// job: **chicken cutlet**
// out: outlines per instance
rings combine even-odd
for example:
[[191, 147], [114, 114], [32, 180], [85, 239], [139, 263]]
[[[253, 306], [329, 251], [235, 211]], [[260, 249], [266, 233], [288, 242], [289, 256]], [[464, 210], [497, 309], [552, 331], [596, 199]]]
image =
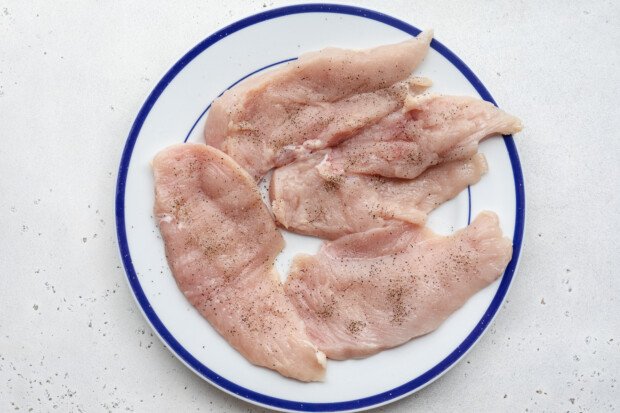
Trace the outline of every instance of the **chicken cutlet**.
[[402, 106], [408, 90], [424, 88], [430, 84], [427, 79], [412, 78], [411, 73], [427, 54], [432, 37], [432, 31], [427, 31], [414, 38], [400, 43], [363, 50], [352, 50], [329, 48], [301, 55], [299, 59], [288, 63], [282, 67], [248, 79], [229, 90], [212, 103], [205, 125], [205, 139], [207, 144], [223, 150], [233, 158], [257, 180], [274, 167], [283, 165], [303, 154], [337, 144], [365, 126], [374, 123]]
[[163, 150], [154, 158], [153, 165], [155, 180], [155, 214], [164, 242], [167, 259], [178, 286], [188, 300], [230, 344], [251, 363], [278, 371], [282, 375], [304, 381], [321, 381], [325, 371], [325, 357], [310, 340], [306, 333], [303, 322], [284, 293], [282, 285], [274, 268], [274, 259], [284, 246], [283, 239], [266, 207], [252, 178], [225, 153], [202, 144], [178, 144]]
[[496, 280], [503, 272], [512, 256], [512, 241], [502, 236], [496, 214], [484, 211], [467, 227], [449, 236], [438, 236], [427, 228], [402, 224], [345, 236], [324, 245], [317, 255], [299, 255], [294, 259], [289, 277], [285, 284], [285, 290], [305, 323], [310, 339], [330, 358], [339, 360], [366, 357], [383, 350], [397, 346], [434, 330], [451, 314], [463, 305], [471, 296]]

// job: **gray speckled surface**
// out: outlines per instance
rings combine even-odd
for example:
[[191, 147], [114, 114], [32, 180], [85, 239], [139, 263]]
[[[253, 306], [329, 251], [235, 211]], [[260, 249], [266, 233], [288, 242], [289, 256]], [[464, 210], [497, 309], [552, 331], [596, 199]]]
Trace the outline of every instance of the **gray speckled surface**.
[[[213, 1], [190, 1], [179, 7], [167, 2], [27, 2], [0, 0], [0, 222], [0, 411], [260, 411], [209, 386], [179, 363], [154, 336], [131, 298], [118, 257], [115, 235], [113, 201], [117, 165], [128, 130], [144, 99], [164, 72], [181, 54], [217, 28], [253, 12], [288, 3], [284, 1], [231, 1], [226, 8]], [[461, 363], [427, 389], [379, 411], [612, 411], [620, 408], [620, 288], [619, 203], [620, 113], [620, 3], [612, 1], [506, 1], [491, 2], [401, 1], [382, 2], [358, 1], [359, 5], [378, 8], [421, 27], [435, 27], [436, 35], [476, 72], [502, 107], [523, 118], [526, 128], [517, 138], [527, 186], [527, 230], [520, 268], [508, 298], [490, 330]]]

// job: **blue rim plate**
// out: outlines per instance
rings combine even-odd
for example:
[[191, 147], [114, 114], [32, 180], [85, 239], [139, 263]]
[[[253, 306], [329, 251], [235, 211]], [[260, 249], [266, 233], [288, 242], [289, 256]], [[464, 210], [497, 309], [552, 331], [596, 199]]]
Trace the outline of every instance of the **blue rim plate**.
[[[176, 339], [160, 318], [149, 302], [134, 266], [128, 240], [128, 229], [126, 225], [126, 188], [129, 168], [135, 146], [144, 124], [153, 107], [167, 87], [184, 68], [203, 52], [231, 34], [266, 21], [292, 15], [307, 13], [325, 13], [355, 16], [376, 21], [414, 36], [418, 34], [420, 30], [398, 19], [375, 11], [351, 6], [324, 4], [304, 4], [269, 10], [240, 20], [212, 34], [189, 51], [166, 73], [150, 94], [138, 114], [131, 129], [121, 157], [116, 190], [116, 218], [117, 234], [120, 252], [130, 287], [143, 313], [155, 331], [173, 353], [197, 374], [215, 386], [248, 402], [280, 410], [299, 411], [352, 411], [375, 407], [397, 400], [418, 390], [432, 382], [449, 369], [470, 350], [485, 331], [503, 302], [514, 275], [520, 254], [524, 228], [525, 198], [522, 172], [516, 147], [511, 136], [504, 136], [503, 141], [508, 154], [515, 188], [516, 211], [513, 239], [513, 256], [486, 311], [466, 338], [445, 358], [422, 374], [390, 390], [352, 400], [324, 403], [306, 402], [275, 397], [248, 389], [220, 375], [202, 363]], [[434, 39], [430, 46], [453, 65], [467, 80], [482, 98], [495, 104], [491, 95], [470, 69], [454, 53]], [[185, 137], [185, 142], [207, 110], [209, 106], [197, 119]], [[471, 195], [468, 200], [470, 204], [468, 216], [471, 212]]]

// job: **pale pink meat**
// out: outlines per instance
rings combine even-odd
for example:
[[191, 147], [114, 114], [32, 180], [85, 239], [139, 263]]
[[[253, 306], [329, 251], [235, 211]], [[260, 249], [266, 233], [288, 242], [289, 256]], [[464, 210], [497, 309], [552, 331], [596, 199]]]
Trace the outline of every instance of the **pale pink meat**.
[[342, 143], [331, 151], [319, 168], [320, 174], [328, 176], [347, 172], [413, 179], [429, 167], [442, 162], [467, 158], [476, 153], [481, 140], [493, 134], [511, 134], [520, 131], [522, 127], [520, 120], [502, 111], [490, 103], [477, 98], [461, 96], [445, 96], [433, 94], [409, 95], [402, 111], [395, 112], [385, 117], [379, 122], [362, 130]]
[[178, 286], [190, 302], [230, 344], [252, 363], [275, 370], [283, 375], [304, 381], [322, 380], [325, 369], [325, 357], [308, 338], [302, 321], [286, 296], [273, 266], [275, 257], [283, 247], [283, 240], [261, 198], [253, 179], [227, 155], [214, 148], [198, 144], [180, 144], [165, 149], [156, 156], [153, 162], [156, 197], [154, 211], [165, 245], [167, 259]]
[[512, 255], [511, 240], [502, 237], [496, 214], [484, 211], [466, 228], [448, 237], [439, 236], [424, 228], [402, 224], [350, 235], [325, 244], [316, 256], [299, 255], [295, 259], [284, 289], [305, 322], [309, 336], [330, 359], [343, 359], [365, 357], [406, 342], [413, 338], [433, 331], [451, 314], [460, 307], [474, 294], [494, 281], [502, 274]]
[[411, 180], [377, 177], [365, 175], [336, 175], [325, 178], [319, 175], [316, 167], [324, 157], [324, 152], [318, 152], [309, 157], [276, 169], [272, 176], [270, 186], [270, 197], [272, 204], [272, 210], [279, 224], [293, 232], [329, 239], [335, 239], [344, 235], [387, 225], [397, 220], [420, 224], [424, 222], [428, 213], [444, 202], [454, 197], [469, 185], [475, 184], [488, 169], [483, 155], [477, 154], [468, 159], [443, 163], [429, 169], [415, 179]]
[[336, 144], [365, 126], [373, 123], [401, 107], [410, 87], [417, 90], [429, 85], [426, 79], [410, 78], [412, 71], [426, 55], [433, 33], [428, 31], [411, 40], [366, 50], [349, 50], [330, 48], [306, 54], [282, 67], [249, 79], [232, 88], [213, 102], [205, 124], [205, 142], [226, 152], [257, 179], [274, 167], [288, 163], [300, 155]]

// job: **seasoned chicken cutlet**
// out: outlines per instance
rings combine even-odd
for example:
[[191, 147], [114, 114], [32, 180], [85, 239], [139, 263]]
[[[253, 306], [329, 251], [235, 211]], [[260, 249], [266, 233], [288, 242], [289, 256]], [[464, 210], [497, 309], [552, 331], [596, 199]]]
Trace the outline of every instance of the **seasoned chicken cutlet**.
[[426, 56], [433, 32], [427, 31], [412, 39], [397, 44], [387, 45], [365, 50], [350, 50], [331, 48], [305, 54], [282, 67], [248, 79], [229, 90], [213, 102], [205, 124], [205, 142], [228, 153], [257, 180], [274, 167], [283, 165], [303, 154], [337, 144], [364, 126], [372, 124], [401, 107], [410, 89], [415, 92], [431, 84], [427, 79], [410, 78], [412, 71]]
[[502, 274], [512, 255], [511, 240], [503, 237], [495, 213], [483, 212], [467, 227], [450, 236], [439, 236], [425, 228], [402, 224], [349, 235], [325, 244], [316, 256], [300, 255], [294, 259], [289, 277], [285, 284], [285, 290], [305, 323], [310, 337], [329, 359], [344, 359], [365, 357], [406, 342], [413, 338], [433, 331], [451, 314], [459, 308], [474, 294], [494, 281]]
[[468, 159], [446, 162], [429, 169], [413, 180], [397, 179], [354, 174], [336, 175], [322, 178], [316, 167], [324, 157], [324, 153], [318, 152], [310, 157], [276, 169], [271, 177], [270, 192], [273, 212], [278, 222], [287, 229], [294, 232], [333, 240], [344, 235], [390, 225], [396, 221], [403, 221], [418, 224], [425, 223], [427, 214], [444, 202], [454, 197], [469, 185], [476, 183], [487, 170], [486, 160], [482, 154], [477, 154]]
[[167, 259], [178, 286], [190, 302], [229, 343], [252, 363], [275, 370], [285, 376], [304, 381], [322, 380], [325, 370], [325, 357], [310, 340], [305, 331], [304, 324], [283, 292], [283, 288], [273, 267], [275, 258], [283, 246], [283, 240], [261, 198], [253, 179], [227, 155], [217, 149], [200, 144], [178, 144], [161, 151], [153, 161], [156, 197], [154, 210], [165, 245]]
[[355, 173], [411, 179], [417, 177], [429, 167], [443, 162], [469, 158], [477, 152], [479, 141], [494, 134], [511, 134], [522, 130], [521, 121], [515, 117], [506, 113], [490, 103], [478, 98], [463, 96], [447, 96], [431, 94], [408, 95], [403, 109], [386, 116], [379, 122], [362, 130], [331, 150], [318, 168], [321, 174], [327, 177], [336, 174]]

